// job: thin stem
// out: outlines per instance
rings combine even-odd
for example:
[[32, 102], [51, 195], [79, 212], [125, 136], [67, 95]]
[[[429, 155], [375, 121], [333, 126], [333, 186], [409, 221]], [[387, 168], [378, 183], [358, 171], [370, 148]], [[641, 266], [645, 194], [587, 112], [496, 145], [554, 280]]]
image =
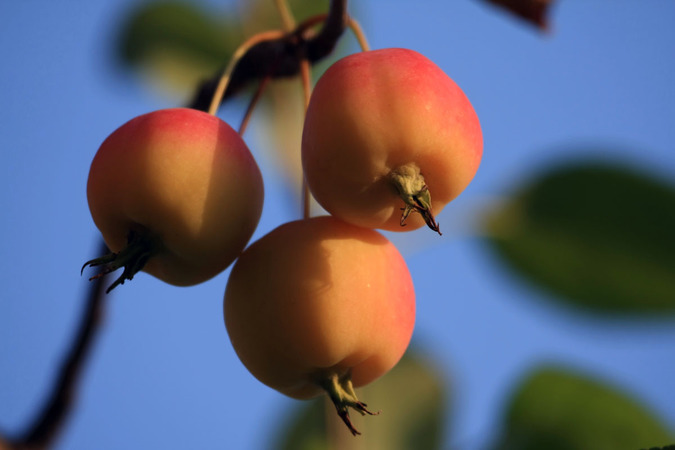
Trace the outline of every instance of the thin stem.
[[237, 48], [220, 78], [216, 89], [211, 101], [208, 111], [209, 114], [215, 115], [222, 100], [231, 76], [237, 64], [250, 48], [262, 42], [278, 39], [284, 36], [284, 32], [279, 30], [271, 30], [254, 35]]
[[305, 57], [301, 61], [301, 68], [300, 72], [303, 91], [304, 101], [304, 106], [305, 112], [309, 106], [311, 95], [311, 70], [309, 62]]
[[263, 92], [270, 80], [270, 77], [264, 77], [260, 82], [256, 91], [249, 104], [245, 114], [243, 118], [238, 131], [239, 135], [243, 137], [243, 135], [247, 127], [255, 107], [259, 101], [261, 97]]
[[[311, 96], [311, 73], [309, 61], [304, 57], [300, 62], [300, 67], [301, 79], [304, 97], [304, 110], [306, 115]], [[302, 198], [303, 218], [306, 219], [310, 217], [310, 194], [309, 189], [303, 169], [302, 182]]]
[[292, 15], [288, 6], [287, 0], [275, 0], [275, 4], [277, 8], [281, 18], [284, 29], [288, 31], [292, 30], [295, 26], [295, 21]]
[[348, 26], [356, 38], [362, 51], [369, 51], [370, 47], [368, 43], [362, 28], [358, 22], [349, 16], [348, 21]]
[[[310, 65], [308, 60], [304, 54], [299, 60], [300, 66], [300, 78], [302, 86], [304, 100], [303, 111], [306, 113], [311, 93], [311, 80]], [[295, 21], [288, 6], [287, 0], [274, 0], [282, 20], [284, 27], [288, 32], [292, 31], [295, 26]], [[303, 171], [302, 178], [302, 216], [305, 220], [310, 217], [310, 195], [308, 186]], [[308, 25], [304, 22], [295, 32], [301, 37]], [[314, 19], [310, 18], [312, 24]]]
[[304, 20], [295, 28], [295, 33], [302, 34], [309, 29], [325, 22], [329, 16], [329, 15], [325, 13], [321, 13], [310, 17]]
[[[311, 93], [311, 80], [310, 65], [307, 57], [303, 54], [299, 61], [300, 65], [300, 78], [302, 86], [304, 100], [303, 111], [306, 113]], [[295, 25], [295, 21], [288, 7], [287, 0], [275, 0], [278, 9], [284, 26], [287, 31], [291, 31]], [[303, 171], [302, 178], [302, 216], [305, 220], [310, 217], [310, 195], [308, 186]], [[315, 19], [311, 18], [309, 22], [304, 22], [296, 31], [298, 36], [301, 36], [307, 28], [313, 24]]]
[[[252, 113], [260, 98], [270, 79], [270, 76], [264, 76], [261, 80], [256, 91], [249, 104], [246, 112], [239, 128], [239, 133], [242, 137], [249, 123]], [[295, 21], [290, 11], [287, 0], [275, 0], [275, 4], [280, 15], [284, 30], [287, 32], [291, 32], [295, 26]]]
[[[337, 42], [347, 27], [347, 0], [331, 0], [327, 15], [314, 16], [300, 24], [294, 32], [281, 35], [276, 39], [263, 40], [250, 48], [233, 69], [223, 93], [217, 97], [224, 99], [228, 98], [241, 90], [249, 84], [256, 81], [265, 76], [269, 76], [273, 79], [290, 77], [298, 75], [300, 70], [299, 55], [305, 55], [312, 65], [316, 63], [332, 53]], [[188, 102], [187, 107], [208, 112], [217, 88], [220, 83], [222, 72], [219, 71], [216, 75], [203, 81], [196, 89], [192, 99]], [[305, 37], [303, 32], [308, 28], [321, 23], [323, 25], [318, 32]]]

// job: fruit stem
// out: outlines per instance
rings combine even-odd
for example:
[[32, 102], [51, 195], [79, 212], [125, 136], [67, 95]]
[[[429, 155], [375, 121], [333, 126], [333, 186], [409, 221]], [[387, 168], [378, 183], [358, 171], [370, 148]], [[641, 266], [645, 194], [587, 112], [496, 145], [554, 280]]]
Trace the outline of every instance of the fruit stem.
[[284, 32], [279, 30], [271, 30], [259, 33], [254, 35], [248, 39], [236, 49], [228, 64], [222, 74], [212, 99], [208, 112], [210, 115], [215, 115], [223, 98], [231, 76], [237, 64], [250, 48], [261, 42], [278, 39], [284, 36]]
[[405, 226], [405, 221], [412, 212], [420, 213], [429, 228], [441, 235], [439, 226], [434, 217], [432, 211], [431, 194], [427, 186], [418, 166], [412, 162], [393, 169], [388, 176], [390, 181], [396, 188], [400, 196], [405, 203], [400, 221], [400, 226]]
[[248, 125], [253, 112], [270, 80], [270, 76], [265, 76], [267, 77], [262, 78], [260, 82], [256, 91], [250, 101], [244, 116], [241, 122], [238, 130], [238, 134], [243, 138], [244, 133]]
[[[304, 53], [299, 56], [300, 78], [303, 92], [304, 102], [303, 109], [306, 113], [311, 94], [311, 74], [310, 63]], [[285, 30], [290, 33], [295, 26], [295, 21], [288, 4], [288, 0], [274, 0]], [[303, 173], [302, 174], [302, 190], [301, 194], [302, 210], [302, 216], [304, 220], [310, 217], [310, 192]], [[294, 30], [298, 39], [303, 39], [303, 34], [306, 27], [313, 22], [309, 21], [302, 24]]]
[[[304, 97], [304, 107], [305, 115], [309, 105], [311, 94], [311, 70], [309, 62], [306, 58], [303, 57], [300, 62], [300, 66], [301, 80]], [[310, 192], [303, 170], [302, 177], [302, 208], [303, 218], [306, 219], [310, 217]]]
[[348, 17], [348, 25], [350, 29], [356, 38], [362, 51], [366, 52], [370, 50], [370, 47], [364, 33], [362, 28], [359, 23], [354, 18]]
[[349, 408], [354, 409], [362, 415], [377, 415], [381, 412], [372, 412], [368, 410], [366, 404], [358, 400], [356, 393], [355, 393], [351, 379], [351, 375], [349, 372], [341, 376], [335, 373], [329, 374], [319, 380], [319, 384], [328, 394], [331, 400], [335, 406], [338, 414], [349, 430], [354, 436], [362, 434], [352, 425], [349, 415]]
[[148, 237], [146, 233], [141, 233], [134, 231], [129, 232], [127, 247], [116, 253], [112, 252], [100, 257], [85, 262], [81, 270], [81, 275], [87, 266], [94, 267], [101, 266], [101, 271], [97, 274], [89, 278], [89, 282], [97, 279], [122, 267], [124, 267], [122, 274], [107, 288], [106, 293], [108, 293], [117, 286], [123, 284], [127, 280], [132, 280], [135, 274], [142, 270], [149, 259], [153, 256], [158, 253], [160, 247], [155, 240]]
[[290, 32], [295, 26], [295, 21], [289, 7], [287, 0], [275, 0], [275, 3], [285, 29]]

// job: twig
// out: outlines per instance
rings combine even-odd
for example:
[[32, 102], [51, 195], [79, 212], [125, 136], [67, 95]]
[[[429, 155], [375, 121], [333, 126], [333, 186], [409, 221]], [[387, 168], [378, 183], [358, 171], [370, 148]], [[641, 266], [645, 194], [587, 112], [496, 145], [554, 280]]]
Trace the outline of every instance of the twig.
[[[347, 0], [331, 0], [329, 11], [321, 29], [316, 35], [306, 38], [298, 33], [289, 33], [277, 39], [262, 42], [255, 45], [248, 50], [245, 56], [240, 59], [232, 73], [226, 90], [223, 96], [223, 100], [227, 99], [251, 83], [264, 77], [279, 78], [295, 76], [300, 73], [300, 61], [304, 55], [312, 65], [331, 53], [340, 37], [347, 27], [348, 22], [347, 9]], [[201, 83], [188, 107], [201, 110], [208, 111], [210, 103], [221, 77], [221, 71], [209, 79]], [[305, 32], [301, 24], [297, 27]]]
[[[51, 447], [64, 427], [75, 402], [75, 394], [84, 366], [100, 324], [103, 310], [103, 300], [107, 276], [102, 276], [90, 284], [86, 306], [73, 345], [63, 361], [53, 387], [42, 408], [32, 423], [17, 438], [10, 438], [0, 433], [0, 450], [42, 450]], [[223, 97], [223, 101], [250, 83], [266, 78], [288, 77], [299, 74], [302, 59], [306, 58], [310, 63], [314, 63], [330, 54], [346, 28], [348, 21], [346, 13], [347, 0], [331, 0], [329, 12], [320, 31], [310, 38], [303, 38], [308, 26], [315, 21], [310, 20], [304, 24], [300, 24], [296, 30], [276, 40], [262, 42], [249, 49], [244, 57], [237, 63]], [[203, 111], [207, 111], [222, 74], [218, 73], [212, 78], [201, 85], [189, 107]], [[105, 254], [108, 250], [103, 242], [102, 250], [96, 254]]]
[[[52, 389], [41, 410], [25, 431], [16, 438], [7, 440], [10, 449], [27, 449], [36, 450], [49, 448], [55, 441], [63, 427], [74, 405], [76, 388], [83, 370], [85, 362], [94, 341], [94, 337], [100, 326], [103, 308], [103, 299], [108, 275], [98, 278], [90, 284], [87, 300], [77, 333], [74, 339], [72, 346], [63, 361]], [[108, 252], [105, 244], [101, 242], [101, 250], [98, 254]]]
[[[303, 111], [304, 109], [306, 115], [310, 100], [311, 92], [311, 71], [309, 62], [304, 58], [301, 62], [301, 81], [303, 90], [304, 98]], [[302, 200], [302, 217], [307, 220], [310, 216], [311, 211], [310, 205], [311, 195], [307, 181], [303, 171], [301, 196]]]

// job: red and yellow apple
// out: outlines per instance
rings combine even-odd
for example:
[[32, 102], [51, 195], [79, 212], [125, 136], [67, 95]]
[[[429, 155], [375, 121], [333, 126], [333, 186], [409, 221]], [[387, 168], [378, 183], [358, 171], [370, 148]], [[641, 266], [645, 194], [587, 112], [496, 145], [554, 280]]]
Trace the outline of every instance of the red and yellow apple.
[[[263, 185], [261, 173], [247, 146], [237, 132], [217, 117], [193, 109], [177, 108], [156, 111], [134, 118], [117, 129], [102, 143], [91, 164], [87, 187], [87, 195], [92, 218], [114, 256], [87, 264], [108, 266], [108, 272], [123, 265], [132, 272], [141, 266], [145, 272], [171, 284], [183, 286], [196, 284], [215, 276], [231, 264], [244, 248], [254, 231], [261, 215], [263, 200]], [[131, 261], [125, 261], [124, 255], [130, 256]]]
[[224, 299], [224, 315], [226, 327], [232, 344], [241, 361], [258, 380], [284, 394], [297, 399], [304, 399], [328, 392], [335, 403], [340, 415], [354, 433], [346, 409], [351, 407], [362, 413], [368, 412], [354, 394], [353, 387], [366, 385], [391, 369], [403, 355], [411, 338], [415, 317], [414, 290], [410, 274], [402, 257], [393, 244], [375, 230], [353, 226], [328, 215], [283, 224], [248, 247], [235, 263], [229, 278]]
[[475, 175], [482, 156], [483, 141], [478, 117], [463, 91], [436, 65], [426, 57], [412, 50], [391, 48], [354, 54], [338, 60], [321, 77], [313, 90], [304, 125], [302, 141], [302, 162], [309, 188], [316, 199], [330, 214], [357, 225], [394, 231], [419, 228], [425, 224], [438, 231], [434, 215], [464, 190]]

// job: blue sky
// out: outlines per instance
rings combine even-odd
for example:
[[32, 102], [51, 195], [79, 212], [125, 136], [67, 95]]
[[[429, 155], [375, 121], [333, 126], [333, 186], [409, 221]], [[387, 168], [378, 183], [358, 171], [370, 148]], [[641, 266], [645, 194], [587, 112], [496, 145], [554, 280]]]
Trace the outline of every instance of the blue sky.
[[[568, 364], [600, 377], [639, 397], [675, 429], [675, 323], [672, 318], [642, 323], [593, 319], [552, 305], [547, 294], [512, 276], [486, 249], [473, 225], [476, 209], [508, 193], [543, 168], [569, 159], [591, 157], [622, 161], [671, 181], [675, 172], [675, 58], [675, 3], [654, 0], [560, 1], [552, 15], [552, 31], [545, 36], [479, 1], [353, 0], [372, 47], [410, 47], [430, 57], [464, 89], [481, 118], [485, 142], [483, 162], [469, 189], [439, 216], [439, 222], [453, 231], [433, 240], [425, 230], [394, 236], [406, 257], [415, 282], [418, 306], [414, 344], [434, 361], [454, 390], [448, 445], [479, 449], [493, 433], [510, 388], [535, 364], [551, 361]], [[119, 125], [136, 115], [175, 104], [123, 73], [112, 63], [111, 40], [129, 0], [46, 2], [0, 2], [0, 62], [0, 149], [2, 153], [0, 211], [0, 430], [15, 431], [28, 422], [49, 387], [53, 371], [70, 342], [88, 284], [78, 271], [95, 250], [99, 237], [88, 212], [85, 188], [90, 161], [102, 140]], [[81, 383], [77, 408], [58, 444], [61, 449], [174, 448], [262, 448], [281, 424], [280, 417], [297, 404], [257, 382], [238, 361], [228, 341], [220, 312], [227, 272], [202, 285], [183, 289], [169, 286], [142, 274], [110, 296], [103, 327]], [[245, 137], [262, 167], [266, 185], [266, 205], [256, 237], [297, 216], [297, 211], [272, 163], [263, 159], [261, 123], [254, 124]], [[240, 117], [228, 110], [224, 119], [236, 124]]]

